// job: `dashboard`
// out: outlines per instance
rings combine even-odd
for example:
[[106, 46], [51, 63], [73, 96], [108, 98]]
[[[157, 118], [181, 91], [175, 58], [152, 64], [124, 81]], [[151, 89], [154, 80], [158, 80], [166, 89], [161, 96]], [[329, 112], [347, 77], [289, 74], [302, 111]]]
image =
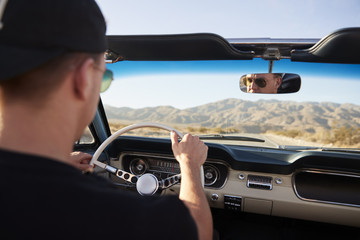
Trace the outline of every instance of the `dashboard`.
[[[356, 227], [360, 227], [360, 159], [358, 154], [350, 153], [326, 152], [302, 152], [286, 150], [226, 145], [211, 143], [207, 143], [209, 148], [208, 157], [204, 166], [205, 192], [211, 207], [235, 212], [243, 212], [336, 224]], [[179, 165], [172, 155], [170, 141], [165, 139], [152, 139], [137, 137], [119, 137], [110, 150], [111, 157], [110, 165], [139, 176], [145, 173], [152, 173], [160, 180], [180, 173]], [[170, 188], [157, 194], [179, 194], [180, 184], [176, 184]], [[130, 186], [114, 176], [110, 177], [116, 185], [135, 191], [134, 187]]]

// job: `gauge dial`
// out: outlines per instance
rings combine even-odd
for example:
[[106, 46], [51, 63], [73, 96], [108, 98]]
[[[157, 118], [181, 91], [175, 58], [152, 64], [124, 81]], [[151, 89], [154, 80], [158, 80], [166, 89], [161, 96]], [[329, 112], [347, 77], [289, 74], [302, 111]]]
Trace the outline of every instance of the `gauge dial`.
[[211, 165], [206, 165], [208, 166], [204, 166], [204, 175], [205, 181], [204, 185], [206, 186], [210, 186], [214, 184], [217, 180], [219, 176], [219, 172], [217, 168]]
[[148, 166], [147, 162], [143, 159], [139, 158], [134, 158], [130, 163], [130, 172], [135, 175], [141, 175], [145, 173], [148, 168]]

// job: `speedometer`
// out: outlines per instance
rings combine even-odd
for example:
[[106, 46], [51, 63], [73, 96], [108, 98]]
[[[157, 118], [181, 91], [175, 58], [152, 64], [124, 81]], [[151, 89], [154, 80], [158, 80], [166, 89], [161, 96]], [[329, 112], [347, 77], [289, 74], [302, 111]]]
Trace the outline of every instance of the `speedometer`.
[[168, 173], [172, 173], [176, 174], [180, 173], [180, 167], [178, 162], [167, 161], [156, 159], [149, 159], [149, 166], [151, 171], [164, 172]]
[[130, 163], [130, 172], [135, 175], [140, 175], [144, 174], [147, 169], [148, 169], [148, 165], [146, 161], [140, 158], [134, 158]]

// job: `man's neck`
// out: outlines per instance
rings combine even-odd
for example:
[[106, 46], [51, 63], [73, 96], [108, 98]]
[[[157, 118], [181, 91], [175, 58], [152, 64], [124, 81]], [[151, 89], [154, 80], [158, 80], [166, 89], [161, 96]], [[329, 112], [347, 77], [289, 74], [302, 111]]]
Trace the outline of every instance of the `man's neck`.
[[2, 108], [0, 114], [0, 148], [19, 152], [43, 156], [64, 162], [69, 162], [69, 154], [74, 146], [67, 144], [72, 142], [72, 127], [66, 122], [62, 122], [61, 115], [54, 110], [50, 111], [31, 110], [27, 108], [19, 105], [6, 108]]

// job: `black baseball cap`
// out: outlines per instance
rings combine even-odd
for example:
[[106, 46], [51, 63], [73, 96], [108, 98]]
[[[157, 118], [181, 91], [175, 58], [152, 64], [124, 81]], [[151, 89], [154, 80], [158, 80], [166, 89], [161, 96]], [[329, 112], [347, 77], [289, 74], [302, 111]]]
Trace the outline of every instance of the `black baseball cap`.
[[98, 6], [94, 0], [0, 0], [0, 81], [9, 79], [18, 76], [36, 68], [57, 57], [68, 52], [78, 52], [101, 53], [106, 50], [106, 42], [105, 38], [106, 26], [104, 18]]

